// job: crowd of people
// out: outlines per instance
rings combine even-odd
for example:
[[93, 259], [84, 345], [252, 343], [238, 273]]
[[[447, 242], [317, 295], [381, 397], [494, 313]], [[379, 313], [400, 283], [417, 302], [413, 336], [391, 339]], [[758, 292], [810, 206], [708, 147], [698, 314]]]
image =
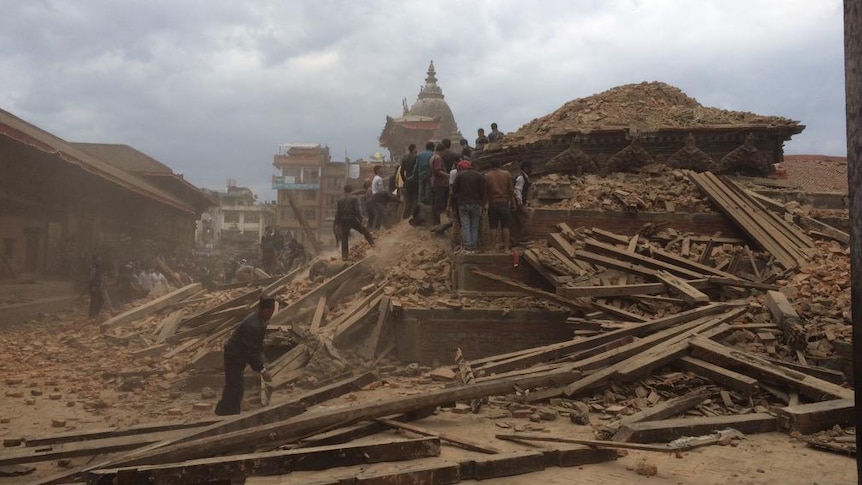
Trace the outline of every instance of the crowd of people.
[[[355, 191], [349, 184], [344, 187], [344, 194], [337, 202], [334, 229], [336, 240], [340, 242], [343, 260], [348, 260], [348, 244], [350, 232], [354, 230], [363, 235], [370, 244], [374, 243], [373, 234], [391, 214], [391, 208], [403, 204], [402, 216], [417, 226], [431, 223], [434, 233], [441, 234], [454, 227], [457, 252], [473, 253], [480, 249], [480, 228], [486, 220], [490, 228], [490, 235], [487, 244], [492, 250], [510, 251], [513, 223], [522, 228], [528, 225], [528, 213], [526, 209], [529, 193], [532, 161], [521, 162], [515, 175], [498, 164], [483, 174], [473, 166], [472, 158], [489, 143], [499, 142], [504, 135], [493, 122], [487, 136], [483, 128], [478, 129], [474, 149], [466, 139], [461, 139], [458, 148], [454, 148], [450, 139], [443, 139], [438, 144], [428, 141], [420, 153], [415, 144], [409, 145], [407, 154], [403, 155], [397, 172], [389, 178], [388, 184], [383, 180], [383, 166], [375, 166], [373, 179], [366, 182], [363, 188]], [[363, 224], [363, 212], [368, 218], [367, 226]], [[430, 220], [424, 219], [425, 212], [430, 212]], [[442, 219], [445, 213], [447, 220], [445, 224]]]

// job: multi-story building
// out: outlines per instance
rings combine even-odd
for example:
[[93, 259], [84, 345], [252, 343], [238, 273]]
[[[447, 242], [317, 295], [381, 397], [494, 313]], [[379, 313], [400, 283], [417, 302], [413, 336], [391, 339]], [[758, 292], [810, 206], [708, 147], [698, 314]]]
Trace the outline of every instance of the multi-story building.
[[323, 246], [330, 246], [335, 244], [332, 226], [336, 200], [342, 193], [347, 174], [347, 164], [343, 162], [333, 162], [328, 147], [317, 144], [285, 144], [280, 147], [278, 154], [274, 156], [273, 165], [281, 171], [281, 175], [273, 176], [272, 187], [278, 191], [275, 222], [277, 228], [288, 232], [310, 250], [314, 247], [307, 234], [299, 217], [303, 218], [308, 227]]
[[264, 232], [265, 227], [274, 225], [275, 213], [274, 204], [260, 203], [249, 188], [236, 186], [236, 180], [230, 179], [228, 183], [226, 192], [220, 192], [210, 191], [211, 197], [218, 200], [220, 204], [203, 214], [197, 229], [196, 239], [199, 246], [206, 248], [210, 247], [230, 251], [250, 251], [256, 248]]

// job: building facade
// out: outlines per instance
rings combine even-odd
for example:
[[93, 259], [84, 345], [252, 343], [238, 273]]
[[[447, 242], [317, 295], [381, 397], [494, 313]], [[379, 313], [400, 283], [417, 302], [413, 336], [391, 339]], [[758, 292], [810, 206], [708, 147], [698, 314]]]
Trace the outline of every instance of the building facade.
[[185, 257], [193, 252], [195, 224], [207, 199], [192, 186], [175, 179], [162, 186], [132, 171], [124, 170], [116, 159], [98, 157], [5, 111], [0, 111], [0, 244], [0, 278], [47, 277], [79, 280], [86, 277], [86, 269], [92, 256], [100, 255], [111, 272], [119, 263], [133, 259], [142, 260], [155, 256], [171, 259]]
[[236, 180], [229, 180], [226, 192], [209, 191], [210, 196], [218, 201], [218, 205], [211, 208], [203, 214], [199, 222], [196, 237], [199, 248], [210, 249], [223, 252], [255, 252], [267, 226], [274, 226], [275, 218], [275, 204], [259, 203], [257, 198], [249, 188], [236, 186]]
[[348, 171], [346, 162], [332, 162], [329, 148], [318, 144], [285, 144], [280, 147], [279, 153], [274, 156], [273, 164], [282, 174], [272, 178], [272, 186], [278, 193], [275, 217], [275, 226], [281, 230], [289, 232], [293, 238], [304, 244], [308, 250], [312, 250], [314, 246], [304, 226], [308, 228], [322, 246], [335, 246], [335, 240], [332, 228], [336, 202], [342, 194]]

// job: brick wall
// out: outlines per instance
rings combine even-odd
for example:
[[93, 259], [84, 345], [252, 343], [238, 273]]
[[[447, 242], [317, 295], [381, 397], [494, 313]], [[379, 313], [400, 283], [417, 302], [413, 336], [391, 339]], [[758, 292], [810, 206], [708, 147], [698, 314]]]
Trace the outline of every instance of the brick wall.
[[457, 255], [452, 258], [453, 276], [453, 284], [456, 291], [467, 292], [480, 291], [487, 294], [491, 294], [499, 292], [508, 293], [518, 291], [502, 283], [471, 273], [474, 268], [496, 274], [533, 287], [553, 292], [555, 288], [521, 258], [518, 268], [513, 266], [512, 256], [508, 254], [474, 254], [472, 255]]
[[569, 340], [573, 337], [573, 326], [566, 323], [567, 312], [516, 310], [504, 314], [501, 310], [433, 310], [405, 308], [403, 320], [396, 325], [396, 340], [399, 359], [405, 362], [418, 362], [422, 365], [450, 365], [454, 363], [455, 350], [460, 347], [468, 360]]

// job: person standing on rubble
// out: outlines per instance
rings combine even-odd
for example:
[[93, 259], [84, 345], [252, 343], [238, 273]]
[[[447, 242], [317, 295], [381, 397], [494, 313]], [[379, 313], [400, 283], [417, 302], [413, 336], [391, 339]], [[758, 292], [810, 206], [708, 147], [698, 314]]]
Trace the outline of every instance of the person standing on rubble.
[[529, 196], [529, 191], [531, 183], [529, 178], [532, 172], [533, 164], [531, 160], [526, 160], [520, 163], [520, 170], [514, 179], [514, 197], [515, 201], [514, 218], [517, 223], [520, 236], [522, 239], [526, 235], [529, 224], [529, 214], [526, 207]]
[[336, 210], [334, 223], [338, 232], [339, 237], [337, 238], [341, 244], [342, 258], [346, 262], [349, 258], [349, 235], [351, 230], [355, 230], [361, 233], [372, 247], [374, 246], [374, 241], [370, 232], [362, 223], [362, 216], [360, 210], [358, 198], [352, 194], [352, 188], [349, 184], [345, 184], [344, 189], [344, 194], [336, 203]]
[[514, 185], [511, 173], [501, 168], [500, 161], [494, 160], [492, 169], [485, 174], [488, 191], [488, 217], [490, 228], [491, 250], [497, 250], [497, 244], [502, 243], [503, 250], [508, 252], [510, 248], [511, 209], [514, 205]]
[[403, 188], [403, 202], [404, 206], [403, 211], [402, 218], [407, 218], [412, 215], [413, 209], [416, 204], [418, 192], [418, 181], [413, 175], [417, 157], [416, 144], [410, 144], [408, 148], [408, 153], [402, 157], [399, 172], [404, 185]]
[[418, 185], [418, 196], [417, 207], [419, 203], [429, 204], [431, 196], [431, 187], [430, 178], [431, 176], [430, 161], [434, 154], [435, 147], [433, 142], [427, 142], [424, 151], [417, 154], [416, 163], [414, 167], [413, 176], [416, 180]]
[[475, 141], [475, 146], [476, 150], [482, 150], [489, 141], [485, 133], [484, 128], [478, 128], [477, 133], [477, 137]]
[[443, 143], [437, 145], [435, 152], [431, 160], [432, 205], [432, 225], [439, 226], [441, 222], [440, 216], [446, 209], [448, 199], [449, 181], [449, 173], [445, 165], [444, 154], [447, 150]]
[[452, 203], [457, 212], [456, 216], [460, 222], [464, 252], [468, 255], [478, 251], [480, 216], [486, 203], [487, 183], [484, 176], [472, 168], [472, 163], [468, 160], [462, 160], [457, 165], [458, 173], [451, 187]]
[[489, 143], [499, 142], [505, 136], [502, 132], [498, 130], [498, 126], [495, 122], [491, 124], [491, 133], [489, 133], [487, 138]]
[[250, 366], [253, 370], [260, 373], [265, 382], [271, 382], [271, 376], [264, 365], [262, 352], [266, 327], [274, 312], [275, 306], [275, 300], [271, 297], [262, 296], [259, 300], [257, 312], [251, 314], [242, 321], [234, 330], [224, 345], [223, 360], [224, 364], [225, 382], [222, 397], [215, 409], [215, 414], [220, 416], [240, 414], [244, 388], [244, 379], [243, 375], [246, 365]]

